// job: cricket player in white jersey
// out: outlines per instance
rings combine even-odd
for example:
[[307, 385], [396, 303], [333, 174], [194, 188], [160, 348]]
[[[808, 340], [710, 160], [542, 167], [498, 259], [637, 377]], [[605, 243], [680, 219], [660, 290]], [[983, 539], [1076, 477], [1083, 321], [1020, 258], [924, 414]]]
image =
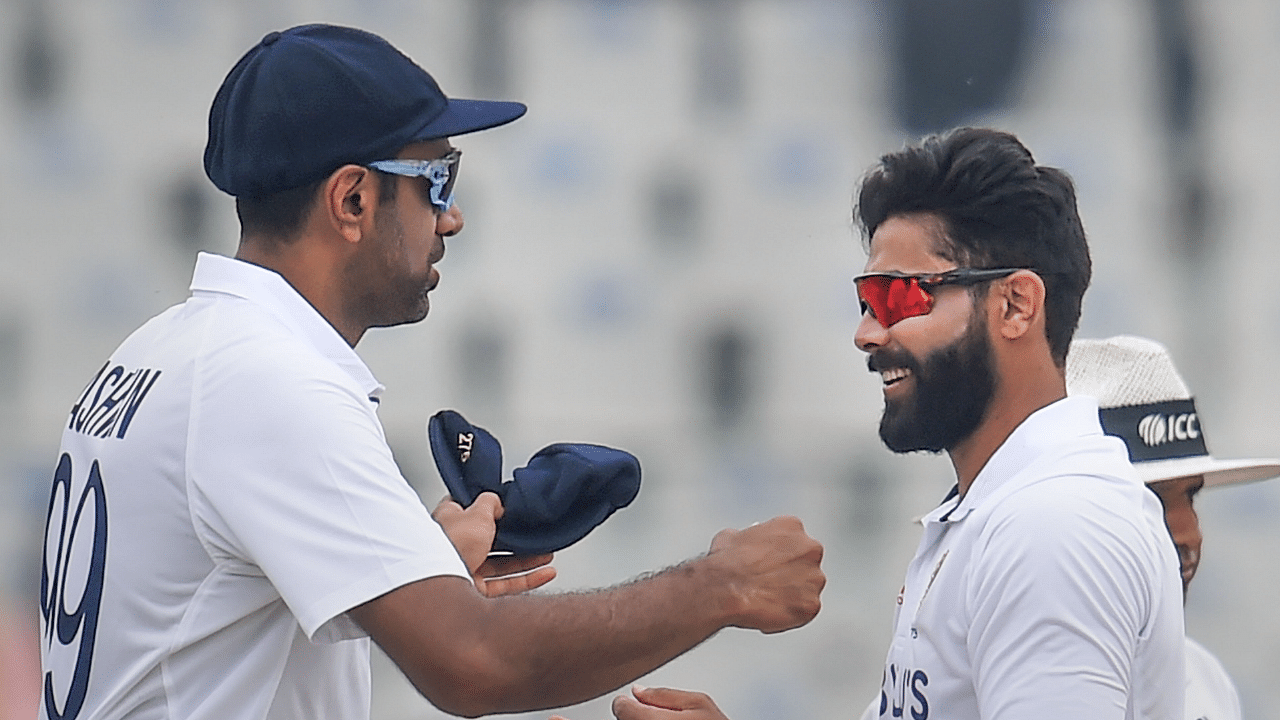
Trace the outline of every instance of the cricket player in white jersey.
[[[1040, 165], [1013, 135], [988, 129], [962, 128], [884, 156], [861, 183], [856, 215], [867, 236], [868, 263], [855, 281], [864, 312], [854, 340], [883, 382], [884, 407], [879, 436], [893, 452], [948, 452], [958, 481], [939, 506], [923, 517], [923, 536], [897, 600], [893, 637], [883, 671], [881, 691], [863, 717], [914, 720], [1181, 719], [1183, 696], [1166, 690], [1183, 684], [1183, 627], [1177, 555], [1166, 531], [1159, 502], [1136, 477], [1122, 442], [1103, 433], [1095, 400], [1066, 397], [1065, 364], [1092, 268], [1071, 179], [1060, 170]], [[641, 689], [613, 701], [618, 720], [709, 720], [723, 717], [709, 697], [670, 689]]]
[[[1073, 342], [1067, 361], [1067, 383], [1069, 395], [1090, 395], [1098, 400], [1103, 430], [1124, 440], [1137, 474], [1162, 501], [1167, 527], [1179, 552], [1184, 595], [1199, 567], [1203, 539], [1194, 501], [1200, 490], [1280, 476], [1280, 458], [1218, 459], [1209, 453], [1204, 427], [1189, 388], [1177, 370], [1166, 347], [1152, 340], [1131, 336], [1118, 336], [1105, 339], [1079, 339]], [[1186, 720], [1241, 720], [1241, 705], [1238, 690], [1221, 662], [1202, 645], [1186, 637]]]
[[526, 112], [520, 103], [448, 99], [429, 75], [383, 39], [356, 29], [314, 24], [267, 34], [229, 73], [212, 103], [204, 168], [216, 186], [235, 197], [243, 231], [235, 258], [202, 254], [197, 260], [190, 299], [144, 324], [105, 362], [73, 403], [52, 480], [41, 587], [43, 690], [39, 716], [46, 719], [364, 719], [370, 712], [369, 639], [379, 644], [428, 700], [450, 713], [472, 716], [576, 703], [620, 687], [731, 625], [775, 632], [806, 624], [819, 609], [821, 548], [792, 517], [718, 534], [707, 554], [639, 581], [592, 593], [502, 595], [546, 582], [548, 557], [518, 559], [503, 567], [487, 559], [502, 508], [492, 492], [466, 508], [443, 502], [434, 521], [395, 465], [376, 413], [383, 389], [353, 349], [367, 329], [423, 320], [445, 244], [464, 224], [452, 194], [460, 155], [448, 138], [508, 123]]

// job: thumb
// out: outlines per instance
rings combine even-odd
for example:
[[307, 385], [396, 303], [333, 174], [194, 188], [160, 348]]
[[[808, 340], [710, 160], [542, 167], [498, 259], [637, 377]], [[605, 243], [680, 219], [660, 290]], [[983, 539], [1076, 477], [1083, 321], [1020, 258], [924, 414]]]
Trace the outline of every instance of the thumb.
[[611, 707], [611, 711], [616, 720], [639, 720], [645, 712], [645, 706], [636, 700], [625, 695], [619, 695], [612, 700]]
[[455, 501], [449, 495], [445, 495], [431, 512], [432, 516], [438, 521], [442, 518], [450, 517], [462, 513], [464, 509]]
[[649, 688], [636, 685], [631, 688], [633, 694], [637, 700], [646, 705], [671, 710], [688, 710], [706, 706], [711, 699], [703, 693], [661, 687], [657, 688]]
[[480, 512], [496, 521], [503, 516], [504, 510], [501, 500], [497, 494], [493, 492], [484, 492], [479, 495], [468, 509], [471, 512]]

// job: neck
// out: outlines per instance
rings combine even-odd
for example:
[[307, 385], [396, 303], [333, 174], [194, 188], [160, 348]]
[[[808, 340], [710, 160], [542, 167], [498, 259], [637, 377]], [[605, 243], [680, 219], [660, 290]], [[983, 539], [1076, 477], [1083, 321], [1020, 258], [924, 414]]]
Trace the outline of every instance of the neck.
[[273, 271], [282, 276], [343, 338], [350, 346], [355, 347], [366, 329], [346, 316], [342, 300], [337, 291], [341, 286], [334, 274], [337, 266], [316, 246], [303, 247], [303, 240], [281, 243], [268, 243], [242, 237], [235, 258]]
[[1067, 396], [1063, 371], [1046, 355], [1039, 361], [1022, 358], [1017, 359], [1015, 371], [1011, 372], [997, 364], [999, 381], [982, 423], [969, 437], [948, 450], [957, 478], [959, 493], [963, 496], [989, 460], [1015, 430], [1033, 413]]

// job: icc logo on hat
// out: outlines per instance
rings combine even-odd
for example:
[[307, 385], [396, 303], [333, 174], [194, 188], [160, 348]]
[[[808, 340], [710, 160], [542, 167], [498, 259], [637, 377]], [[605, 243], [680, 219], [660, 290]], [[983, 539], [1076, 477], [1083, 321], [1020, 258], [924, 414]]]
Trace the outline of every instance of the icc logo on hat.
[[1194, 412], [1171, 415], [1166, 415], [1155, 413], [1142, 417], [1137, 426], [1137, 434], [1145, 445], [1149, 447], [1156, 447], [1166, 443], [1176, 441], [1195, 440], [1200, 438], [1198, 415]]

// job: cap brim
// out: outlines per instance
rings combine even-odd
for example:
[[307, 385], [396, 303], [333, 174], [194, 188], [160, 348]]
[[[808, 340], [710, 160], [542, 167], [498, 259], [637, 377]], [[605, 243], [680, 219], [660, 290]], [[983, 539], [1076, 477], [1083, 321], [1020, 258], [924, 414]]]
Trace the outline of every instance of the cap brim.
[[523, 116], [527, 110], [527, 106], [520, 102], [502, 101], [474, 100], [450, 98], [445, 110], [415, 134], [413, 140], [418, 141], [450, 137], [489, 129], [509, 123]]
[[1196, 456], [1190, 457], [1132, 463], [1139, 477], [1145, 484], [1182, 477], [1203, 475], [1206, 487], [1257, 481], [1280, 476], [1280, 459], [1249, 459], [1225, 461], [1216, 459], [1211, 456]]

